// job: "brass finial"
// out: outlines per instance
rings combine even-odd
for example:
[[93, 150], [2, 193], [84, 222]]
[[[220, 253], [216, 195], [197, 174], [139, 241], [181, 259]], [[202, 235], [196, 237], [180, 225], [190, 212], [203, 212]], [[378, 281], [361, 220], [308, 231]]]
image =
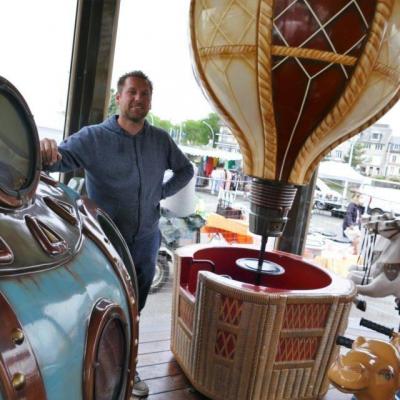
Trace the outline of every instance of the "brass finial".
[[12, 385], [15, 390], [19, 390], [22, 389], [25, 384], [25, 375], [21, 373], [15, 373], [13, 376], [12, 381]]
[[12, 332], [11, 337], [13, 342], [18, 345], [22, 344], [25, 338], [23, 330], [19, 328], [17, 328]]

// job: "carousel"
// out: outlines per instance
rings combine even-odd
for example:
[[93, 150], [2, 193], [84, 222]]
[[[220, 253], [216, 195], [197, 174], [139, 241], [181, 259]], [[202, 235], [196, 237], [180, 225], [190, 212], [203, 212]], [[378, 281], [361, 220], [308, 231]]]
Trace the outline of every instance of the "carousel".
[[[327, 372], [332, 364], [341, 372], [329, 376], [341, 391], [351, 392], [353, 388], [334, 378], [339, 374], [346, 383], [359, 379], [356, 372], [362, 369], [361, 361], [350, 374], [347, 363], [335, 363], [339, 351], [337, 340], [346, 328], [351, 303], [357, 293], [353, 280], [343, 280], [306, 262], [300, 257], [276, 251], [265, 252], [268, 237], [280, 237], [284, 230], [298, 187], [309, 183], [319, 161], [335, 147], [375, 122], [398, 101], [400, 70], [399, 1], [263, 1], [213, 2], [191, 0], [190, 27], [193, 60], [199, 84], [232, 131], [239, 143], [244, 160], [245, 173], [253, 178], [251, 196], [250, 231], [261, 236], [261, 248], [196, 246], [177, 250], [172, 337], [172, 351], [194, 387], [212, 399], [266, 399], [320, 399], [327, 393], [329, 382]], [[395, 372], [386, 376], [389, 389], [382, 398], [389, 399], [399, 385], [398, 372], [399, 354], [391, 343], [378, 345], [359, 338], [353, 345], [353, 353], [363, 354], [363, 348]], [[358, 399], [368, 399], [369, 393], [354, 390]]]
[[[190, 0], [190, 33], [194, 68], [200, 86], [240, 143], [246, 175], [252, 177], [250, 231], [260, 237], [261, 247], [245, 245], [214, 246], [199, 244], [177, 249], [174, 259], [175, 267], [171, 343], [172, 352], [194, 389], [213, 400], [315, 400], [324, 398], [330, 385], [361, 400], [393, 400], [399, 387], [400, 358], [397, 334], [375, 323], [367, 322], [369, 328], [387, 332], [390, 341], [344, 338], [350, 310], [358, 295], [400, 295], [397, 284], [399, 267], [398, 242], [399, 221], [394, 217], [369, 222], [370, 233], [379, 233], [384, 239], [376, 243], [375, 258], [367, 258], [363, 267], [354, 267], [352, 279], [343, 279], [295, 255], [276, 250], [266, 251], [268, 239], [282, 237], [299, 187], [309, 184], [321, 159], [338, 145], [374, 123], [398, 101], [400, 78], [400, 0]], [[63, 184], [41, 173], [38, 136], [29, 108], [14, 85], [0, 77], [0, 309], [0, 400], [16, 399], [95, 400], [130, 399], [138, 355], [138, 321], [136, 280], [133, 263], [122, 237], [107, 214]], [[351, 349], [339, 356], [340, 346]]]

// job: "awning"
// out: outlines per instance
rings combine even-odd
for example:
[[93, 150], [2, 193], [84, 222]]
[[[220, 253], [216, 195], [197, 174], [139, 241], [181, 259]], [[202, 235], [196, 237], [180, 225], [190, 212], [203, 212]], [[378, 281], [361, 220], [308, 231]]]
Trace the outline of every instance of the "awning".
[[242, 154], [235, 152], [231, 152], [215, 148], [202, 148], [182, 145], [178, 145], [182, 152], [188, 155], [199, 156], [204, 156], [222, 159], [225, 160], [242, 160]]
[[332, 161], [324, 161], [319, 164], [318, 177], [324, 179], [330, 179], [343, 181], [352, 183], [365, 184], [371, 184], [371, 179], [367, 177], [360, 174], [349, 165], [350, 164], [340, 162]]

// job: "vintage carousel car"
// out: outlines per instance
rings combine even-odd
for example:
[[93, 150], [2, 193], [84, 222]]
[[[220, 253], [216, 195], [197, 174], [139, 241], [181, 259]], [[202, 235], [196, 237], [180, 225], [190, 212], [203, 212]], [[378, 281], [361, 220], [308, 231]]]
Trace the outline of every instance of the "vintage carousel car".
[[40, 173], [41, 165], [37, 130], [29, 109], [21, 95], [11, 83], [0, 77], [0, 359], [0, 400], [23, 399], [31, 400], [52, 399], [62, 400], [95, 399], [128, 399], [132, 391], [137, 355], [138, 321], [136, 279], [131, 258], [119, 233], [108, 216], [87, 200], [81, 198], [71, 189]]
[[177, 360], [194, 387], [212, 399], [225, 400], [248, 399], [319, 399], [327, 392], [329, 384], [326, 374], [338, 351], [335, 341], [336, 336], [344, 333], [356, 287], [351, 281], [344, 279], [305, 261], [302, 257], [277, 251], [266, 252], [262, 275], [252, 268], [251, 262], [258, 257], [260, 250], [243, 245], [227, 246], [193, 245], [176, 250], [172, 334], [172, 350]]

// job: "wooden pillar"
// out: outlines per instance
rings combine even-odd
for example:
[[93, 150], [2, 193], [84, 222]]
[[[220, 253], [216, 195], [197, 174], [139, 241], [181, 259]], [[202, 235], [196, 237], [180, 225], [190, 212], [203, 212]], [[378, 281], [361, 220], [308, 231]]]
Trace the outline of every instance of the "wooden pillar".
[[[105, 117], [109, 101], [112, 71], [120, 2], [119, 0], [78, 0], [74, 36], [73, 49], [66, 115], [64, 137], [72, 135], [84, 126], [102, 122]], [[67, 182], [73, 174], [65, 174], [61, 181]], [[80, 176], [79, 172], [73, 175]]]

